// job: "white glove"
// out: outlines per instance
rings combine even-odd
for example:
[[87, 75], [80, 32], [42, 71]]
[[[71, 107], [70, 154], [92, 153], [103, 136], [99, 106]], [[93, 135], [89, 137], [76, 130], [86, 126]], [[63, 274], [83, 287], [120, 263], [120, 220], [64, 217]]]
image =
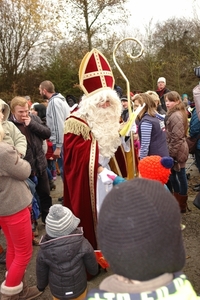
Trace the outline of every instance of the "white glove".
[[98, 174], [99, 177], [104, 184], [111, 184], [113, 183], [113, 179], [110, 178], [106, 175], [110, 175], [110, 176], [115, 178], [117, 176], [113, 171], [109, 170], [106, 168], [104, 168], [102, 172]]

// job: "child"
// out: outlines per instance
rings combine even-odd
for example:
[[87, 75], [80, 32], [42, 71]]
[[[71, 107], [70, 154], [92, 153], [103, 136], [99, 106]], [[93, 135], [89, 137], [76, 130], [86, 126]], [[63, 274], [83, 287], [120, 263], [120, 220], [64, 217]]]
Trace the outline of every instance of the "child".
[[52, 175], [54, 181], [55, 179], [56, 181], [56, 176], [57, 172], [56, 170], [55, 159], [53, 157], [53, 144], [48, 138], [47, 140], [47, 150], [46, 157], [48, 165], [48, 167]]
[[[171, 172], [171, 170], [172, 166], [173, 168], [174, 162], [173, 158], [166, 156], [168, 157], [162, 157], [155, 155], [151, 155], [153, 156], [148, 156], [140, 160], [138, 167], [139, 173], [139, 177], [155, 180], [160, 181], [164, 186], [167, 190], [169, 190], [166, 184], [168, 182]], [[185, 229], [185, 225], [181, 223], [181, 229], [183, 230]]]
[[[166, 185], [167, 182], [171, 173], [171, 168], [173, 167], [174, 163], [173, 158], [169, 157], [161, 157], [157, 155], [152, 155], [146, 157], [139, 161], [138, 168], [139, 173], [139, 177], [155, 180], [159, 181], [168, 189]], [[125, 179], [120, 177], [121, 176], [111, 176], [108, 174], [107, 176], [113, 180], [113, 185], [115, 185], [121, 183], [125, 181]]]
[[76, 228], [81, 221], [68, 209], [60, 204], [56, 204], [50, 207], [49, 213], [46, 218], [46, 234], [42, 239], [40, 245], [41, 247], [38, 253], [36, 265], [37, 282], [38, 290], [43, 291], [49, 283], [49, 286], [54, 300], [75, 299], [84, 299], [87, 289], [87, 279], [86, 270], [92, 275], [96, 275], [98, 272], [98, 266], [93, 249], [88, 240], [84, 238], [82, 228]]
[[46, 140], [47, 148], [46, 156], [47, 162], [47, 172], [49, 181], [50, 189], [51, 190], [55, 190], [56, 188], [56, 186], [54, 182], [56, 179], [57, 172], [56, 169], [56, 162], [53, 157], [53, 143], [48, 139]]
[[159, 181], [141, 178], [137, 178], [122, 183], [114, 187], [105, 198], [100, 211], [97, 232], [98, 244], [105, 258], [108, 262], [114, 274], [105, 278], [101, 283], [98, 290], [94, 290], [89, 292], [86, 299], [102, 299], [107, 300], [126, 299], [137, 300], [146, 299], [156, 300], [160, 299], [165, 300], [179, 300], [200, 299], [196, 294], [186, 276], [182, 271], [186, 261], [184, 245], [180, 225], [181, 216], [178, 205], [171, 193], [164, 188]]
[[152, 155], [146, 157], [139, 161], [138, 168], [140, 177], [160, 181], [167, 188], [166, 184], [168, 181], [169, 177], [171, 173], [171, 168], [173, 167], [174, 163], [174, 162], [173, 158], [166, 156], [168, 157], [161, 157], [157, 155]]

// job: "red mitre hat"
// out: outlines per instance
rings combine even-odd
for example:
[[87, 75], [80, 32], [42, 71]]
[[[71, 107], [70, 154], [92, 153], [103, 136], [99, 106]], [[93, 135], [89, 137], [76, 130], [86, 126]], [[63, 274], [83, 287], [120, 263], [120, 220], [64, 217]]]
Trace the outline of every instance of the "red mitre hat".
[[93, 94], [101, 90], [109, 89], [113, 89], [114, 87], [114, 83], [115, 83], [113, 74], [110, 66], [107, 60], [101, 52], [94, 48], [84, 56], [79, 69], [79, 79], [80, 85], [85, 95]]

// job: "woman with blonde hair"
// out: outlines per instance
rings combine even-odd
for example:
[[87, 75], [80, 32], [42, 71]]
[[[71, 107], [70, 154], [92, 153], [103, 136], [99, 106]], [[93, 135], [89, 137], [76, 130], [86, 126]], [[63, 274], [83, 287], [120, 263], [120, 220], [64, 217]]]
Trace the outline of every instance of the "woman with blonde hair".
[[31, 169], [30, 164], [26, 161], [20, 158], [18, 151], [12, 146], [7, 143], [3, 142], [4, 134], [4, 130], [2, 126], [3, 114], [2, 107], [0, 104], [0, 187], [0, 225], [5, 235], [7, 247], [6, 258], [6, 268], [7, 270], [5, 280], [1, 285], [1, 300], [33, 299], [35, 297], [41, 294], [41, 293], [36, 286], [29, 288], [26, 283], [24, 277], [25, 271], [32, 255], [32, 231], [30, 219], [30, 212], [28, 207], [31, 205], [32, 197], [31, 193], [24, 180], [30, 175]]
[[138, 115], [139, 124], [138, 129], [139, 136], [140, 142], [140, 159], [150, 155], [158, 155], [162, 157], [165, 156], [169, 156], [167, 145], [165, 132], [161, 129], [159, 120], [156, 116], [156, 107], [155, 103], [151, 97], [151, 96], [145, 93], [141, 93], [140, 95], [142, 98], [145, 105], [144, 107]]
[[150, 95], [154, 102], [155, 102], [156, 106], [156, 111], [159, 113], [157, 114], [164, 115], [166, 114], [166, 111], [162, 108], [159, 96], [158, 95], [156, 92], [150, 90], [146, 92], [149, 96]]
[[170, 176], [170, 180], [172, 185], [175, 197], [179, 203], [180, 209], [182, 213], [186, 212], [188, 195], [187, 194], [188, 187], [185, 166], [188, 156], [189, 152], [188, 147], [186, 140], [188, 129], [188, 122], [186, 110], [184, 105], [179, 94], [175, 91], [172, 91], [165, 94], [165, 101], [167, 109], [167, 113], [165, 119], [165, 124], [167, 140], [168, 147], [170, 156], [174, 159], [175, 163]]
[[133, 106], [134, 112], [139, 106], [140, 108], [143, 104], [143, 99], [140, 94], [135, 94], [133, 98]]
[[165, 130], [164, 119], [165, 119], [166, 111], [162, 108], [161, 104], [160, 99], [157, 93], [153, 91], [147, 91], [146, 93], [151, 96], [151, 97], [155, 103], [156, 107], [156, 117], [159, 119], [161, 128], [163, 129], [161, 130]]

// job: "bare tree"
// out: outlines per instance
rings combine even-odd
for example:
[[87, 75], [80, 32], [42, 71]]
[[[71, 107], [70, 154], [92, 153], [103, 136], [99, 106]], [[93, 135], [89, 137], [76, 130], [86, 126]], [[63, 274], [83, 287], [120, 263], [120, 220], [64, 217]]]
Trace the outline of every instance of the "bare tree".
[[[128, 17], [128, 13], [126, 10], [124, 5], [128, 0], [65, 0], [61, 2], [63, 2], [70, 5], [71, 9], [70, 13], [71, 21], [71, 26], [73, 26], [72, 32], [76, 32], [85, 36], [88, 46], [88, 50], [90, 51], [95, 43], [95, 37], [101, 38], [103, 42], [103, 40], [109, 31], [114, 30], [114, 25], [116, 30], [120, 30], [120, 24], [126, 23]], [[68, 11], [70, 6], [67, 6]], [[69, 10], [68, 13], [69, 16]]]
[[50, 28], [57, 23], [52, 17], [51, 10], [52, 12], [52, 5], [47, 5], [47, 1], [37, 0], [0, 0], [0, 17], [1, 21], [0, 26], [0, 74], [3, 79], [2, 86], [9, 88], [15, 80], [18, 75], [23, 72], [28, 61], [32, 48], [41, 47], [41, 44], [46, 43], [47, 39], [51, 37]]
[[195, 22], [183, 19], [184, 18], [178, 19], [173, 18], [168, 20], [164, 23], [157, 24], [157, 28], [153, 36], [154, 40], [154, 44], [157, 52], [156, 58], [157, 66], [157, 77], [161, 76], [165, 76], [168, 81], [168, 85], [170, 89], [174, 89], [181, 93], [192, 89], [193, 81], [194, 80], [193, 67], [194, 61], [198, 61], [199, 55], [199, 49], [200, 45], [199, 40], [199, 25], [195, 24]]

